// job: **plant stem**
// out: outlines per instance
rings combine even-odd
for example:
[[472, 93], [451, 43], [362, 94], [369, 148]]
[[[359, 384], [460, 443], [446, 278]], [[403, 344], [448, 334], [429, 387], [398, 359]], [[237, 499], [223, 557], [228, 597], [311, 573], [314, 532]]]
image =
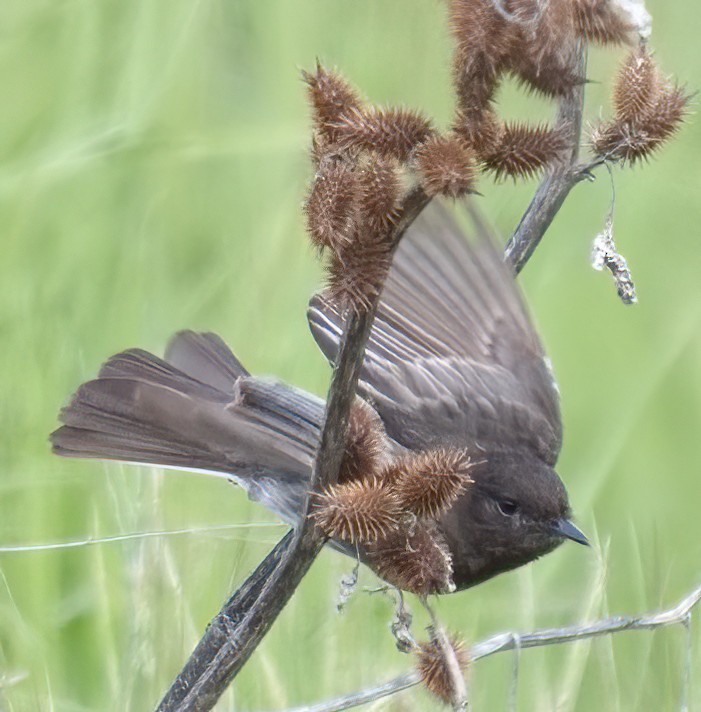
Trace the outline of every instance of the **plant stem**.
[[[157, 708], [158, 712], [202, 712], [210, 710], [259, 644], [289, 600], [324, 544], [325, 539], [308, 516], [312, 496], [337, 480], [345, 445], [345, 433], [368, 338], [379, 302], [379, 294], [366, 310], [349, 312], [346, 317], [340, 349], [329, 388], [326, 411], [311, 482], [311, 489], [300, 524], [281, 540], [243, 584], [227, 601], [209, 625], [189, 659], [168, 690]], [[431, 200], [421, 188], [415, 188], [406, 195], [391, 237], [393, 251], [410, 225]]]
[[[687, 629], [691, 612], [701, 601], [701, 585], [686, 596], [676, 605], [671, 608], [637, 616], [617, 616], [608, 618], [586, 625], [575, 625], [567, 627], [546, 629], [523, 634], [505, 633], [496, 635], [475, 644], [470, 651], [470, 663], [501, 652], [581, 641], [586, 639], [628, 631], [652, 630], [673, 625], [681, 625]], [[338, 712], [372, 702], [407, 689], [420, 683], [419, 675], [413, 670], [372, 688], [324, 702], [294, 709], [286, 712]]]
[[[570, 145], [567, 155], [564, 160], [545, 175], [538, 187], [532, 199], [505, 248], [505, 259], [510, 261], [516, 273], [520, 272], [530, 258], [573, 187], [589, 175], [578, 163], [581, 138], [584, 97], [584, 83], [576, 86], [560, 100], [556, 124], [561, 130], [568, 132]], [[586, 51], [582, 45], [579, 49], [576, 61], [578, 76], [584, 77], [586, 72]]]

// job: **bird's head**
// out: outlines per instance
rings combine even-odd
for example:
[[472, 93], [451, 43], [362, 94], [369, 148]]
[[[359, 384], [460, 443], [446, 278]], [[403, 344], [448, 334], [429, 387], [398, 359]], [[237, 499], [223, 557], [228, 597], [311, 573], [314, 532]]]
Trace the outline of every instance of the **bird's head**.
[[583, 545], [588, 543], [584, 535], [570, 520], [571, 512], [565, 488], [555, 470], [528, 452], [505, 451], [486, 456], [470, 473], [474, 481], [468, 490], [444, 517], [442, 527], [453, 557], [454, 581], [458, 589], [466, 588], [498, 574], [529, 562], [551, 551], [568, 538]]

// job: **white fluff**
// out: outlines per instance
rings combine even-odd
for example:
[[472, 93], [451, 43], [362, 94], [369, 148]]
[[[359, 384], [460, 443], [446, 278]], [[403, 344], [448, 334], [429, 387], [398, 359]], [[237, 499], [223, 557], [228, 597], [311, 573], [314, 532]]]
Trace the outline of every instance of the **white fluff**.
[[641, 38], [646, 38], [650, 36], [652, 29], [652, 17], [646, 9], [644, 0], [612, 0], [613, 4], [618, 7], [628, 20], [636, 29]]

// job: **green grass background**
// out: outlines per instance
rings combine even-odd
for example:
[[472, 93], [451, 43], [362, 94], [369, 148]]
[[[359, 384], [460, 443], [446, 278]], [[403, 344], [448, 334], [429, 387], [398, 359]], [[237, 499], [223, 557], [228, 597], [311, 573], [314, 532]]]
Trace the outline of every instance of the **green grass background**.
[[[64, 548], [0, 553], [0, 710], [144, 710], [152, 708], [226, 595], [258, 562], [284, 530], [228, 483], [207, 477], [53, 458], [46, 443], [58, 410], [76, 386], [116, 350], [138, 345], [160, 353], [171, 332], [186, 327], [220, 332], [253, 373], [272, 374], [323, 395], [330, 373], [307, 331], [304, 314], [307, 298], [320, 282], [320, 270], [304, 238], [299, 209], [307, 179], [308, 117], [298, 73], [319, 58], [342, 69], [372, 100], [421, 107], [443, 124], [450, 118], [449, 43], [439, 0], [2, 0], [0, 18], [0, 545], [46, 544], [166, 530], [186, 533]], [[636, 276], [641, 302], [631, 309], [619, 304], [609, 279], [588, 267], [590, 241], [602, 225], [611, 195], [608, 176], [576, 189], [522, 278], [555, 367], [562, 390], [566, 439], [559, 470], [568, 485], [578, 521], [598, 545], [593, 551], [567, 544], [545, 560], [436, 604], [445, 621], [472, 641], [494, 632], [573, 623], [610, 612], [631, 613], [670, 603], [701, 580], [701, 333], [701, 124], [693, 119], [678, 139], [644, 170], [616, 172], [616, 236]], [[342, 616], [334, 608], [339, 579], [351, 563], [328, 551], [321, 558], [219, 708], [247, 710], [280, 708], [355, 689], [407, 669], [409, 660], [395, 651], [388, 628], [393, 606], [384, 596], [358, 593]], [[517, 697], [521, 710], [678, 710], [684, 650], [684, 632], [679, 628], [521, 654]], [[698, 3], [650, 0], [659, 61], [696, 90], [701, 82]], [[506, 710], [514, 656], [503, 655], [475, 664], [470, 681], [475, 710]], [[534, 186], [493, 185], [482, 181], [484, 211], [504, 235], [512, 228]], [[596, 51], [589, 66], [588, 116], [605, 112], [610, 78], [620, 53]], [[546, 117], [551, 108], [507, 88], [503, 101], [505, 114]], [[693, 624], [692, 709], [701, 709], [701, 637]], [[386, 703], [393, 709], [431, 709], [434, 703], [416, 689]], [[375, 585], [366, 571], [361, 585]]]

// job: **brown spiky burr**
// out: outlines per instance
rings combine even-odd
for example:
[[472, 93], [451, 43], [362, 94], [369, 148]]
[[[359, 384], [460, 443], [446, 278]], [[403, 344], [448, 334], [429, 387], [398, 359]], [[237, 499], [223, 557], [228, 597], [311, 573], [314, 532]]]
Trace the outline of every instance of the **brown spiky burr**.
[[[415, 651], [415, 667], [425, 688], [443, 702], [447, 704], [453, 704], [456, 694], [450, 668], [450, 663], [446, 658], [446, 652], [435, 634], [430, 640], [419, 642]], [[447, 641], [451, 648], [461, 673], [466, 672], [469, 662], [469, 657], [464, 641], [456, 636], [451, 636]]]
[[532, 126], [520, 123], [504, 123], [495, 149], [490, 153], [483, 156], [484, 165], [494, 173], [496, 178], [511, 177], [515, 179], [524, 179], [530, 177], [561, 159], [568, 147], [566, 127], [551, 128], [545, 125]]
[[339, 476], [339, 483], [344, 483], [349, 481], [372, 478], [380, 472], [388, 455], [388, 442], [382, 422], [378, 414], [370, 405], [357, 396], [350, 410], [345, 450]]
[[653, 57], [643, 44], [629, 53], [620, 68], [613, 91], [613, 100], [615, 117], [618, 122], [636, 125], [642, 123], [650, 112], [656, 101], [659, 94], [661, 81], [658, 68]]
[[312, 110], [312, 115], [317, 131], [330, 141], [335, 141], [335, 136], [333, 126], [339, 119], [339, 117], [361, 107], [363, 103], [360, 97], [353, 87], [338, 73], [325, 69], [318, 61], [314, 72], [302, 71], [302, 77], [307, 86], [308, 97]]
[[354, 165], [349, 161], [333, 156], [328, 156], [321, 159], [304, 206], [307, 230], [313, 245], [321, 250], [325, 248], [338, 249], [340, 244], [348, 242], [355, 231], [360, 193], [357, 174]]
[[398, 526], [401, 513], [393, 492], [377, 478], [350, 481], [329, 487], [323, 494], [315, 496], [313, 509], [311, 515], [320, 529], [328, 536], [352, 543], [371, 543], [391, 536]]
[[457, 199], [473, 190], [477, 170], [475, 152], [455, 132], [431, 137], [417, 148], [414, 159], [416, 170], [420, 177], [422, 186], [429, 196], [441, 195]]
[[452, 560], [444, 539], [433, 522], [417, 521], [389, 533], [386, 537], [369, 543], [366, 548], [366, 555], [368, 563], [381, 578], [400, 589], [424, 596], [437, 593], [448, 593], [455, 589], [452, 579]]
[[576, 31], [581, 38], [587, 41], [603, 45], [614, 44], [622, 44], [630, 41], [634, 35], [634, 28], [629, 20], [622, 11], [619, 4], [609, 0], [575, 0], [572, 4], [573, 8]]
[[502, 125], [494, 109], [490, 106], [484, 109], [474, 110], [457, 109], [453, 124], [453, 130], [456, 135], [471, 148], [480, 159], [493, 153], [497, 150], [502, 131]]
[[491, 0], [449, 0], [449, 22], [455, 45], [453, 57], [453, 76], [459, 108], [466, 111], [472, 111], [485, 108], [493, 98], [506, 63], [506, 58], [512, 54], [518, 30], [497, 11]]
[[642, 47], [633, 51], [625, 60], [618, 74], [614, 88], [614, 101], [615, 115], [612, 120], [600, 123], [591, 131], [590, 140], [594, 154], [602, 160], [616, 160], [632, 164], [647, 159], [679, 130], [688, 112], [690, 96], [684, 88], [662, 77], [651, 55]]
[[394, 158], [401, 162], [407, 161], [413, 149], [428, 138], [433, 132], [431, 122], [416, 111], [402, 108], [380, 108], [374, 107], [362, 108], [354, 107], [343, 113], [332, 126], [340, 146], [347, 150], [368, 150], [385, 157]]
[[584, 79], [578, 76], [575, 66], [578, 43], [571, 0], [550, 0], [545, 3], [535, 0], [512, 0], [509, 5], [513, 18], [512, 23], [517, 28], [518, 36], [507, 59], [507, 70], [524, 82], [529, 89], [551, 97], [563, 96]]
[[464, 450], [454, 449], [437, 449], [412, 453], [401, 458], [390, 466], [386, 479], [391, 483], [401, 509], [411, 512], [421, 519], [432, 519], [441, 516], [469, 486], [472, 482], [470, 475], [471, 464], [470, 459]]
[[349, 244], [330, 254], [326, 267], [327, 277], [327, 286], [325, 293], [329, 299], [344, 309], [351, 309], [357, 312], [368, 309], [373, 299], [378, 295], [391, 263], [391, 244], [387, 241], [361, 241], [360, 237], [362, 226], [358, 226], [354, 237]]
[[399, 208], [402, 189], [399, 167], [395, 159], [377, 154], [373, 152], [369, 152], [359, 166], [358, 172], [360, 209], [362, 210], [363, 220], [367, 231], [376, 235], [384, 235], [395, 223], [399, 214]]

